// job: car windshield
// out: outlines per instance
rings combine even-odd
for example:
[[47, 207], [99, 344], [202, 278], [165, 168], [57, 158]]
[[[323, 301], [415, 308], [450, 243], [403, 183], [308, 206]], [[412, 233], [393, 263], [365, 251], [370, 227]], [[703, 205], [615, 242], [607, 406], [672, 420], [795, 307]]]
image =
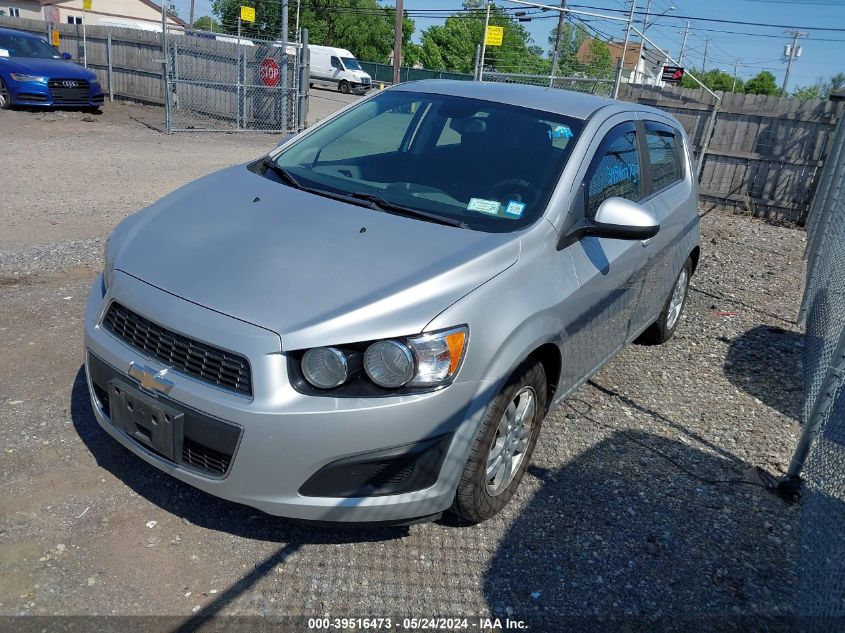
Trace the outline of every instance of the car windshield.
[[0, 57], [17, 57], [51, 59], [61, 59], [60, 53], [54, 48], [39, 38], [7, 34], [0, 34]]
[[345, 68], [349, 70], [362, 70], [361, 67], [356, 59], [352, 57], [342, 57], [341, 59]]
[[[339, 116], [309, 134], [275, 157], [276, 163], [302, 187], [332, 193], [374, 198], [475, 229], [493, 232], [511, 231], [532, 223], [542, 214], [582, 128], [582, 121], [553, 113], [469, 98], [390, 89]], [[284, 181], [275, 170], [267, 170], [264, 176]]]

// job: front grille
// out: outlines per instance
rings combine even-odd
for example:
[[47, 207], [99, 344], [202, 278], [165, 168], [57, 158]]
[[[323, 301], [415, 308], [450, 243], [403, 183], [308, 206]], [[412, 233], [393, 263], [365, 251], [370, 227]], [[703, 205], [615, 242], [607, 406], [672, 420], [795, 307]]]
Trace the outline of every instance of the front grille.
[[185, 437], [183, 442], [182, 463], [214, 474], [221, 475], [225, 474], [228, 469], [231, 459], [231, 455], [225, 454]]
[[369, 85], [371, 83], [371, 79], [366, 77], [361, 79], [361, 83], [365, 85]]
[[113, 334], [133, 347], [155, 358], [181, 372], [226, 389], [251, 396], [252, 392], [250, 368], [246, 358], [206, 344], [176, 333], [150, 321], [116, 302], [112, 302], [103, 321], [103, 326]]
[[88, 80], [66, 79], [52, 79], [48, 81], [48, 85], [52, 98], [55, 103], [88, 103], [90, 98], [90, 89]]

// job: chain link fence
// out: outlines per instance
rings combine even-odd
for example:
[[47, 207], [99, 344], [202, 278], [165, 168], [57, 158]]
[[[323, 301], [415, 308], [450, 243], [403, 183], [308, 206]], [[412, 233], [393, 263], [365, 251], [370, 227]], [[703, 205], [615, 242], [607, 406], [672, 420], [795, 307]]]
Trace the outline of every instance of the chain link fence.
[[845, 613], [845, 469], [845, 344], [845, 198], [845, 123], [840, 122], [833, 137], [833, 143], [809, 212], [807, 227], [808, 234], [806, 255], [808, 264], [805, 291], [799, 318], [806, 326], [804, 361], [805, 382], [804, 429], [784, 483], [796, 490], [801, 476], [802, 522], [801, 546], [802, 550], [799, 595], [800, 615], [807, 619], [805, 630], [838, 631]]
[[168, 38], [167, 47], [167, 83], [166, 126], [168, 131], [236, 131], [295, 132], [305, 127], [298, 106], [303, 88], [301, 80], [303, 67], [307, 77], [307, 59], [302, 46], [228, 36], [222, 38], [210, 33], [190, 31], [185, 36]]

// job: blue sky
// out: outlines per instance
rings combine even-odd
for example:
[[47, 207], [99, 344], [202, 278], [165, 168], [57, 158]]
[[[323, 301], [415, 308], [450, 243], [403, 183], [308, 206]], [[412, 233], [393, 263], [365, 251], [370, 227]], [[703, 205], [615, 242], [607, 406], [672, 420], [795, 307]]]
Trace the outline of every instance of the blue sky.
[[[651, 15], [659, 15], [674, 5], [674, 10], [650, 24], [647, 35], [677, 58], [687, 20], [670, 16], [686, 16], [785, 25], [792, 27], [831, 27], [844, 29], [840, 32], [810, 30], [801, 42], [802, 56], [794, 62], [790, 87], [815, 83], [819, 77], [827, 78], [838, 72], [845, 72], [845, 0], [709, 0], [705, 2], [693, 0], [651, 0]], [[737, 57], [742, 60], [739, 77], [748, 78], [765, 69], [774, 73], [780, 85], [786, 65], [782, 58], [784, 44], [792, 40], [785, 29], [715, 23], [693, 20], [684, 65], [694, 69], [702, 64], [706, 37], [710, 38], [707, 68], [718, 67], [732, 73]], [[556, 17], [550, 12], [525, 24], [536, 43], [546, 48], [547, 35], [556, 25]], [[462, 0], [405, 0], [405, 9], [428, 9], [451, 10], [460, 8]], [[623, 0], [568, 0], [570, 7], [582, 6], [601, 7], [618, 11], [630, 6], [630, 2]], [[591, 23], [605, 33], [623, 38], [622, 27], [607, 20]], [[414, 16], [416, 24], [415, 41], [425, 27], [443, 22], [443, 18], [422, 18]], [[210, 0], [196, 0], [196, 16], [211, 13]], [[187, 19], [189, 0], [175, 0], [181, 16]], [[496, 3], [502, 6], [517, 7], [515, 3], [500, 0]], [[644, 10], [648, 0], [637, 0], [638, 9]], [[558, 4], [557, 0], [537, 0], [541, 3]], [[292, 13], [297, 0], [289, 0]], [[747, 33], [764, 34], [771, 37], [752, 36]], [[395, 0], [388, 0], [382, 4], [393, 5]], [[597, 9], [582, 9], [599, 13]]]

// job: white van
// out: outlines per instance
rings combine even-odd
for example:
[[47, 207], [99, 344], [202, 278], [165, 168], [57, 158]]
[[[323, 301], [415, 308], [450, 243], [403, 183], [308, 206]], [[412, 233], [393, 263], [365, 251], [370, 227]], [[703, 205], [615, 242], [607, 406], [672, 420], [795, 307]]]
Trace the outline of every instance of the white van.
[[334, 88], [345, 94], [352, 92], [365, 92], [372, 87], [372, 79], [361, 67], [350, 51], [341, 48], [313, 45], [309, 45], [310, 63], [310, 82], [312, 87], [316, 85]]

